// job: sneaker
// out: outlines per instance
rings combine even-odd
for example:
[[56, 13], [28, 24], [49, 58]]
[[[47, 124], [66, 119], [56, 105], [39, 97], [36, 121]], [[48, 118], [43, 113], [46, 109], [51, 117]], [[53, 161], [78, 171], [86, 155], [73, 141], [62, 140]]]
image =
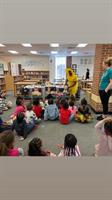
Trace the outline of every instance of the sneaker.
[[22, 137], [20, 137], [19, 140], [22, 141], [25, 139]]
[[97, 120], [103, 120], [105, 117], [102, 115], [101, 115], [97, 117]]

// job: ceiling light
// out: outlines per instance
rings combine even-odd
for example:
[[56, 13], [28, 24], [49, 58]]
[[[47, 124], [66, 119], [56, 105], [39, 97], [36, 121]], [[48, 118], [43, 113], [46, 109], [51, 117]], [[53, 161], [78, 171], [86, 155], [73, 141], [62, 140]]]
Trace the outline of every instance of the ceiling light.
[[72, 51], [71, 54], [77, 54], [79, 52], [77, 51]]
[[35, 54], [35, 55], [39, 53], [36, 51], [30, 51], [31, 54]]
[[78, 44], [77, 47], [83, 47], [87, 46], [87, 44]]
[[59, 44], [57, 43], [53, 43], [49, 45], [52, 47], [59, 47]]
[[5, 45], [1, 44], [0, 43], [0, 47], [5, 47]]
[[27, 47], [32, 47], [32, 45], [27, 43], [23, 43], [22, 46]]
[[57, 51], [51, 51], [51, 54], [57, 54], [59, 52]]
[[9, 50], [8, 52], [14, 54], [18, 54], [19, 52], [13, 50]]

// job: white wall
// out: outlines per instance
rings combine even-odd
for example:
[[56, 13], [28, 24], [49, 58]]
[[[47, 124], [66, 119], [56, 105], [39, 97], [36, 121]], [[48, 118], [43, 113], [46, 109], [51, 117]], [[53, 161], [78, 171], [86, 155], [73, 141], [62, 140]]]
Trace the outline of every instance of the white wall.
[[[90, 76], [92, 79], [93, 75], [94, 61], [94, 57], [74, 57], [76, 56], [72, 57], [72, 64], [77, 64], [77, 72], [78, 76], [82, 78], [83, 74], [85, 79], [86, 70], [87, 68], [90, 69]], [[83, 59], [88, 58], [86, 59], [91, 58], [91, 64], [86, 64], [88, 65], [82, 64], [80, 64], [80, 60], [81, 58], [85, 58]]]
[[4, 62], [6, 63], [11, 62], [17, 64], [21, 64], [23, 69], [28, 70], [49, 70], [50, 65], [49, 58], [48, 56], [36, 56], [38, 57], [32, 56], [9, 56], [5, 57], [0, 57], [0, 62], [4, 61], [3, 62], [4, 64]]

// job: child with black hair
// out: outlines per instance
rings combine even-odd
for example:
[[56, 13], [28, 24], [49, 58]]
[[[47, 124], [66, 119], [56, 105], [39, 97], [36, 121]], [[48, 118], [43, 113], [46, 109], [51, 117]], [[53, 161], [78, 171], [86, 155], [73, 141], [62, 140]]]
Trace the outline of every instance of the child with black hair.
[[45, 107], [44, 118], [44, 120], [54, 120], [58, 119], [59, 113], [59, 112], [57, 105], [54, 103], [53, 99], [49, 99], [48, 102], [48, 106]]
[[112, 156], [112, 118], [108, 117], [104, 119], [103, 120], [98, 122], [95, 126], [96, 131], [100, 134], [99, 144], [95, 145], [95, 154], [96, 158], [98, 156]]
[[59, 154], [58, 157], [64, 157], [75, 156], [76, 157], [81, 156], [80, 150], [78, 145], [77, 144], [77, 137], [76, 139], [75, 135], [69, 133], [69, 134], [66, 135], [64, 141], [64, 147], [61, 145], [57, 145], [57, 147], [62, 149]]
[[25, 119], [25, 115], [22, 113], [20, 111], [17, 115], [17, 118], [13, 121], [12, 128], [12, 132], [14, 129], [19, 137], [20, 135], [20, 140], [24, 140], [27, 136], [33, 129], [35, 125], [34, 122], [27, 123]]
[[16, 107], [14, 112], [11, 116], [11, 118], [14, 118], [12, 119], [16, 118], [17, 114], [20, 112], [24, 113], [25, 115], [26, 107], [24, 105], [24, 101], [22, 97], [18, 96], [20, 97], [17, 97], [16, 102]]
[[74, 101], [69, 101], [69, 110], [72, 112], [70, 113], [74, 115], [74, 119], [78, 110], [76, 106], [75, 105]]
[[42, 114], [42, 107], [40, 105], [40, 99], [37, 97], [33, 99], [33, 110], [36, 115], [37, 118], [41, 118]]
[[14, 146], [15, 136], [11, 130], [9, 131], [5, 131], [0, 134], [0, 149], [1, 147], [0, 151], [0, 155], [3, 156], [23, 156], [24, 154], [24, 152], [22, 148], [15, 148]]
[[31, 156], [49, 156], [56, 157], [56, 155], [49, 151], [47, 151], [43, 150], [42, 145], [43, 147], [42, 142], [43, 141], [39, 138], [33, 138], [30, 142], [28, 146], [29, 146], [28, 149], [28, 155]]
[[40, 122], [41, 120], [42, 119], [38, 119], [36, 115], [32, 109], [33, 109], [33, 107], [31, 103], [30, 102], [27, 106], [27, 110], [25, 114], [27, 124], [28, 123], [32, 123], [36, 124]]
[[6, 145], [4, 143], [0, 142], [0, 156], [7, 156], [7, 151], [8, 153]]
[[65, 124], [69, 124], [71, 120], [71, 111], [69, 109], [69, 105], [67, 101], [65, 100], [62, 105], [62, 106], [59, 111], [60, 115], [59, 113], [59, 117], [60, 123]]
[[81, 101], [81, 104], [78, 108], [78, 112], [77, 112], [75, 117], [76, 121], [84, 123], [84, 122], [88, 122], [92, 120], [92, 116], [90, 111], [90, 107], [89, 109], [87, 101], [84, 97]]

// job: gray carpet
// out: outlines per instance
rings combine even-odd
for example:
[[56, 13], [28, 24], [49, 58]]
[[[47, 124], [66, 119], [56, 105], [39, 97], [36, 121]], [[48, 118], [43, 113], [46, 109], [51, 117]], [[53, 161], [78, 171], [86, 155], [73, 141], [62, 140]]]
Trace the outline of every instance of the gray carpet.
[[[58, 155], [59, 151], [56, 146], [56, 144], [63, 144], [64, 140], [64, 136], [68, 133], [76, 134], [74, 135], [77, 137], [78, 143], [80, 147], [81, 153], [84, 156], [92, 156], [94, 152], [94, 147], [98, 142], [98, 138], [99, 138], [95, 131], [94, 126], [95, 125], [97, 121], [94, 119], [91, 123], [83, 124], [81, 124], [77, 122], [72, 122], [71, 124], [67, 125], [62, 125], [58, 122], [60, 121], [50, 122], [51, 121], [44, 122], [44, 121], [37, 127], [39, 128], [34, 129], [32, 133], [30, 133], [26, 140], [22, 141], [19, 141], [17, 136], [16, 135], [15, 142], [15, 146], [17, 147], [21, 147], [27, 152], [28, 147], [28, 143], [32, 138], [37, 137], [37, 136], [41, 138], [43, 142], [43, 147], [48, 150], [50, 150]], [[15, 106], [15, 99], [12, 94], [9, 93], [7, 98], [13, 102], [13, 108], [7, 111], [5, 111], [1, 117], [5, 120], [9, 119], [10, 116]], [[81, 96], [85, 95], [82, 92]]]

